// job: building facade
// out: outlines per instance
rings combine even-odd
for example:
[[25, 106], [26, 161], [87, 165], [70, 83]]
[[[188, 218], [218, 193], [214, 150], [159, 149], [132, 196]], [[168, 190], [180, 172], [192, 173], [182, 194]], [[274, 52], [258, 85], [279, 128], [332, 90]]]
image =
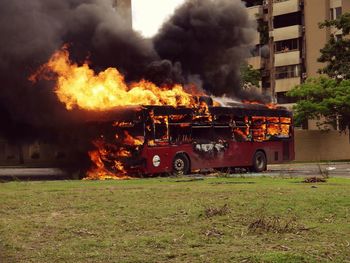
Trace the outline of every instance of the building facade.
[[[257, 20], [258, 24], [258, 32], [256, 34], [252, 56], [248, 61], [255, 69], [261, 70], [262, 76], [261, 88], [263, 93], [272, 93], [278, 103], [287, 106], [295, 101], [288, 97], [287, 98], [286, 93], [295, 86], [302, 83], [306, 78], [316, 76], [319, 69], [323, 67], [317, 60], [320, 55], [320, 50], [330, 38], [331, 34], [337, 34], [336, 30], [326, 28], [321, 30], [318, 24], [326, 20], [338, 18], [342, 14], [350, 11], [350, 0], [273, 0], [271, 19], [273, 21], [271, 29], [267, 24], [270, 17], [268, 10], [268, 0], [246, 0], [247, 10], [250, 17]], [[267, 54], [272, 49], [274, 53], [274, 79], [270, 77], [271, 58]], [[273, 48], [269, 43], [270, 36], [273, 40]], [[270, 80], [274, 81], [274, 85], [271, 85]], [[269, 88], [273, 86], [273, 91]]]
[[[331, 35], [340, 35], [336, 28], [319, 28], [319, 23], [337, 18], [346, 12], [350, 12], [350, 0], [244, 0], [247, 6], [247, 10], [250, 17], [257, 20], [258, 28], [253, 45], [252, 55], [247, 62], [260, 71], [262, 76], [261, 85], [262, 93], [272, 94], [276, 102], [290, 109], [294, 102], [292, 98], [286, 96], [287, 92], [297, 85], [301, 84], [309, 77], [317, 76], [318, 70], [325, 66], [317, 61], [320, 56], [320, 51], [330, 39]], [[310, 120], [304, 125], [307, 130], [295, 129], [295, 152], [297, 161], [343, 160], [348, 159], [350, 150], [349, 137], [336, 131], [325, 132], [318, 129], [316, 120]], [[273, 1], [271, 6], [267, 1]]]
[[131, 29], [132, 25], [132, 7], [131, 0], [113, 0], [113, 3], [114, 7], [118, 13], [122, 16], [126, 24], [126, 25], [130, 26]]

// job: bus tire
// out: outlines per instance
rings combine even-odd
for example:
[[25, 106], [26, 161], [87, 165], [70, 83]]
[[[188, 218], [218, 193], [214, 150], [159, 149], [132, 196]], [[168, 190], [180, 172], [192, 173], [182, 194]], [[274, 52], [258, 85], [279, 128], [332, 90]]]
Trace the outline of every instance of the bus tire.
[[266, 171], [267, 167], [267, 159], [265, 153], [262, 151], [257, 151], [254, 156], [253, 158], [252, 169], [253, 172], [257, 172], [259, 173], [265, 171]]
[[173, 174], [178, 175], [185, 175], [189, 173], [190, 169], [190, 162], [188, 158], [185, 154], [183, 154], [179, 153], [181, 154], [176, 154], [176, 155], [173, 160], [173, 164], [172, 171], [173, 169]]

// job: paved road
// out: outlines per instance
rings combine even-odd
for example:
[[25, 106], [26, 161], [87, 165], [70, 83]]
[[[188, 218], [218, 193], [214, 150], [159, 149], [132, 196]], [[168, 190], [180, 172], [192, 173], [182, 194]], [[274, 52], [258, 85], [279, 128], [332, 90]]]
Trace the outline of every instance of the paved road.
[[[263, 174], [265, 175], [278, 175], [305, 176], [309, 176], [326, 175], [333, 176], [350, 177], [350, 162], [343, 162], [339, 163], [299, 163], [276, 165], [268, 165], [268, 171]], [[28, 168], [8, 167], [6, 168], [0, 168], [0, 180], [46, 180], [50, 180], [65, 179], [69, 178], [67, 173], [60, 169], [56, 168]], [[260, 174], [256, 174], [257, 176]]]
[[267, 173], [270, 173], [276, 175], [280, 174], [282, 175], [309, 176], [322, 175], [349, 177], [350, 179], [350, 162], [338, 162], [334, 163], [297, 163], [277, 165], [269, 165]]
[[67, 174], [67, 173], [60, 169], [56, 168], [27, 168], [11, 167], [1, 168], [0, 166], [0, 179], [5, 180], [17, 180], [15, 179], [22, 180], [30, 179], [33, 180], [47, 180], [66, 179], [68, 175]]

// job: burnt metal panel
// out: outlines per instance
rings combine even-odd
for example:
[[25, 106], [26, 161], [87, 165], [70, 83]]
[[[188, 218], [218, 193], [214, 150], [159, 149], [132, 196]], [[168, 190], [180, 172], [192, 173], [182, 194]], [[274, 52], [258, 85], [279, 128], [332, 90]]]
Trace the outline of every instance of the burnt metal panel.
[[94, 111], [88, 112], [88, 117], [86, 121], [87, 122], [106, 122], [123, 121], [127, 122], [129, 121], [133, 121], [142, 120], [145, 108], [141, 106], [129, 106], [125, 107], [117, 107], [107, 111]]
[[258, 116], [279, 117], [292, 117], [292, 113], [287, 110], [282, 108], [281, 110], [280, 108], [274, 109], [270, 109], [266, 107], [260, 107], [262, 106], [255, 107], [255, 105], [246, 105], [250, 107], [210, 107], [209, 109], [211, 114], [214, 115], [229, 115], [241, 117], [248, 116]]
[[174, 115], [178, 115], [193, 114], [193, 110], [192, 108], [182, 107], [175, 107], [177, 108], [170, 106], [146, 106], [144, 107], [148, 110], [146, 111], [151, 111], [153, 110], [155, 116], [161, 116]]

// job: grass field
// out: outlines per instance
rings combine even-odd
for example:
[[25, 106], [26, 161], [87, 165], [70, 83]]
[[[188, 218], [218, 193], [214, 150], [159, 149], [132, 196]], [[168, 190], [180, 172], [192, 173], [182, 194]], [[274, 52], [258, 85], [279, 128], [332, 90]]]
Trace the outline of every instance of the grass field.
[[247, 177], [245, 178], [210, 178], [202, 180], [192, 180], [188, 178], [162, 178], [121, 181], [63, 181], [41, 182], [14, 182], [0, 184], [0, 262], [177, 262], [350, 262], [350, 179], [331, 178], [325, 183], [309, 184], [303, 183], [301, 178], [288, 179], [265, 177]]

